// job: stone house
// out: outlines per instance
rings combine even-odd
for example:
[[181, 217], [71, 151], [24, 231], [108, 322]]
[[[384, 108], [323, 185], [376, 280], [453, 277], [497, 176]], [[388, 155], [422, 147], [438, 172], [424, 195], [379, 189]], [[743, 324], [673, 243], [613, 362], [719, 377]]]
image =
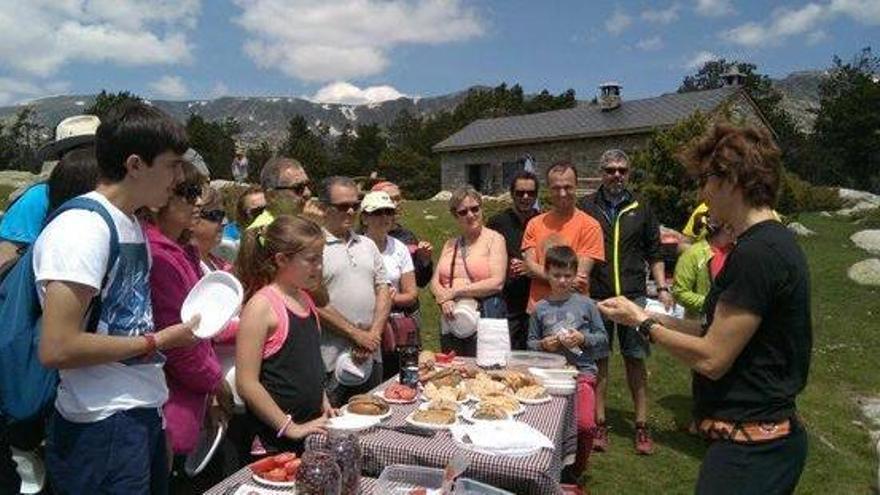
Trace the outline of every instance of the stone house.
[[725, 74], [725, 87], [687, 93], [675, 93], [631, 101], [622, 101], [619, 84], [613, 82], [602, 84], [597, 102], [582, 102], [573, 108], [527, 115], [477, 120], [432, 148], [441, 155], [442, 189], [449, 190], [468, 183], [485, 194], [496, 194], [506, 190], [513, 175], [524, 167], [526, 160], [531, 160], [539, 177], [543, 179], [546, 168], [558, 161], [565, 160], [574, 163], [578, 171], [580, 190], [586, 190], [598, 180], [598, 160], [605, 150], [616, 147], [630, 153], [646, 147], [653, 131], [668, 128], [697, 111], [717, 118], [722, 108], [729, 111], [733, 121], [771, 128], [755, 104], [741, 86], [742, 77], [736, 72]]

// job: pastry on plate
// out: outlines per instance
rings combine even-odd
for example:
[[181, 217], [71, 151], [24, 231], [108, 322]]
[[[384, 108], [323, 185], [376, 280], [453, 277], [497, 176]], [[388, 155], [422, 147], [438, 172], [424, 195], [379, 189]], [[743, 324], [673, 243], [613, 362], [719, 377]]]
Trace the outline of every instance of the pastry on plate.
[[456, 416], [456, 412], [443, 409], [428, 409], [426, 410], [416, 410], [412, 416], [412, 420], [418, 422], [432, 424], [451, 424], [455, 422]]
[[389, 412], [390, 408], [389, 404], [383, 399], [374, 395], [361, 394], [353, 396], [349, 401], [347, 407], [347, 411], [353, 414], [367, 415], [372, 416], [380, 416]]
[[519, 388], [516, 392], [515, 395], [517, 398], [529, 400], [540, 399], [546, 397], [547, 395], [546, 389], [540, 385], [530, 385]]

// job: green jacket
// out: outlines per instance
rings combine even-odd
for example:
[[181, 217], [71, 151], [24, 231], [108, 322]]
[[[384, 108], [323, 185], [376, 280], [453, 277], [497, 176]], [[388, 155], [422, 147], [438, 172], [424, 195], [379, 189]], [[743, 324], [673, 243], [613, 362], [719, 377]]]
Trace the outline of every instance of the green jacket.
[[674, 281], [672, 288], [672, 292], [677, 302], [685, 308], [687, 318], [697, 318], [701, 311], [704, 300], [711, 287], [711, 282], [709, 266], [709, 261], [713, 255], [709, 244], [705, 239], [699, 241], [686, 250], [679, 258], [675, 266]]

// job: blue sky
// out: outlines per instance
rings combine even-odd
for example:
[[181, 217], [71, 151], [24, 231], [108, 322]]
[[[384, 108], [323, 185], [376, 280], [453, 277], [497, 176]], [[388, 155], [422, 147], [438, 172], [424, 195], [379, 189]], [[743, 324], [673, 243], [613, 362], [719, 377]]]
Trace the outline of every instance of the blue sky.
[[546, 88], [555, 93], [573, 87], [581, 98], [591, 98], [598, 83], [614, 79], [624, 84], [624, 98], [644, 97], [675, 90], [684, 75], [693, 72], [700, 62], [717, 56], [751, 61], [774, 78], [796, 70], [826, 68], [836, 53], [846, 59], [880, 39], [880, 0], [793, 0], [778, 2], [743, 0], [582, 1], [391, 0], [0, 0], [0, 104], [9, 104], [51, 94], [127, 90], [152, 98], [190, 99], [229, 95], [305, 96], [320, 101], [363, 103], [405, 95], [428, 96], [459, 90], [475, 84], [520, 83], [528, 93]]

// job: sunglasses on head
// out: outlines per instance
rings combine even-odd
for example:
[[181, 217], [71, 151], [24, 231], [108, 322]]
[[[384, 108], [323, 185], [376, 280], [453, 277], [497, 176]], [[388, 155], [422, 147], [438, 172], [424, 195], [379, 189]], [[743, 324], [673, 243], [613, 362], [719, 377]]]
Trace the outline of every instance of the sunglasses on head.
[[396, 213], [394, 209], [388, 208], [382, 208], [369, 212], [363, 212], [369, 216], [392, 216]]
[[202, 187], [198, 184], [189, 184], [183, 183], [177, 185], [174, 189], [174, 194], [179, 197], [185, 199], [186, 202], [195, 205], [202, 194]]
[[481, 207], [478, 205], [467, 208], [464, 208], [456, 210], [455, 214], [459, 217], [465, 217], [470, 211], [470, 213], [475, 215], [480, 212]]
[[613, 175], [618, 174], [622, 176], [627, 174], [629, 171], [629, 167], [616, 167], [611, 166], [602, 168], [607, 175]]
[[360, 208], [360, 204], [359, 200], [358, 202], [344, 203], [331, 203], [330, 206], [334, 208], [341, 213], [347, 213], [351, 211], [357, 212]]
[[278, 186], [273, 189], [276, 190], [289, 190], [293, 192], [298, 195], [302, 195], [307, 188], [310, 188], [310, 181], [303, 181], [305, 182], [300, 182], [296, 184], [285, 186]]
[[225, 211], [221, 209], [215, 209], [213, 210], [204, 210], [199, 213], [200, 217], [201, 218], [207, 221], [215, 223], [222, 223], [225, 217]]
[[531, 197], [535, 197], [536, 195], [536, 190], [513, 190], [513, 195], [518, 198]]

